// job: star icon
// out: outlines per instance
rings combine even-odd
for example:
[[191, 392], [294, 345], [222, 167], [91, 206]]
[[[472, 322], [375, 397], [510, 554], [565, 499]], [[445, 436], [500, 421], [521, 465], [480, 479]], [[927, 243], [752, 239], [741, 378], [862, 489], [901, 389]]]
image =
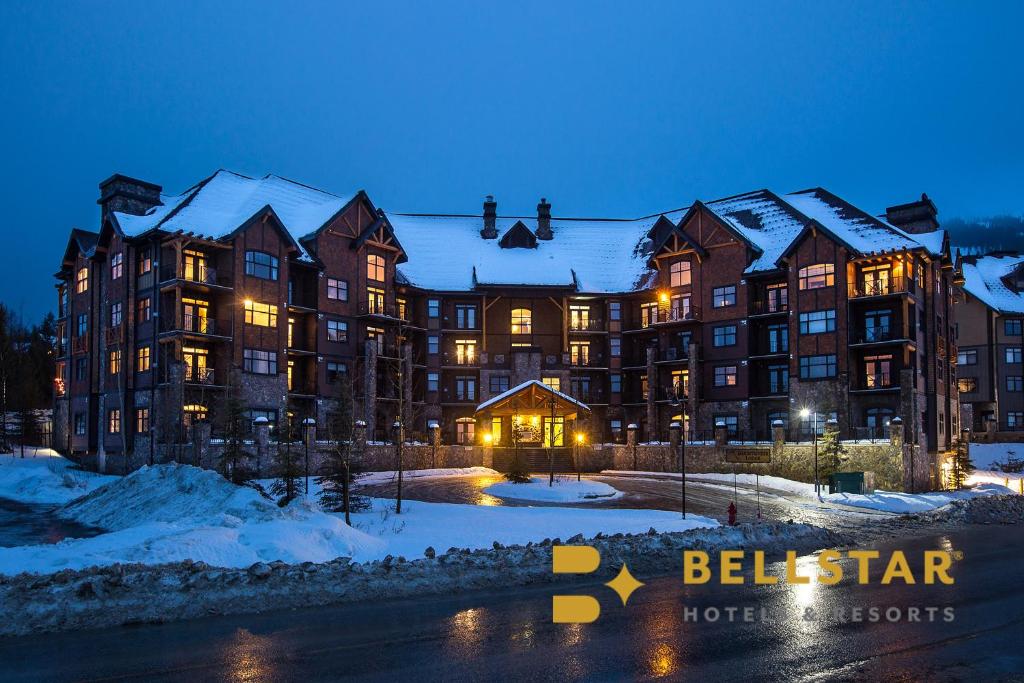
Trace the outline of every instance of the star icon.
[[626, 564], [624, 563], [617, 577], [605, 584], [619, 595], [624, 607], [632, 593], [645, 584], [631, 575]]

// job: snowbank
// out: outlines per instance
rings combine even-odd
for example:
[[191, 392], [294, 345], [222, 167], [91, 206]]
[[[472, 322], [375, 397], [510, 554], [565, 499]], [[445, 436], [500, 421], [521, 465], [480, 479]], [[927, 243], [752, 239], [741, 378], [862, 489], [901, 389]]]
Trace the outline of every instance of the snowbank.
[[[499, 472], [487, 467], [476, 466], [464, 468], [442, 468], [411, 470], [404, 470], [402, 480], [438, 477], [474, 476], [502, 476]], [[387, 484], [397, 481], [397, 471], [378, 471], [357, 475], [356, 484], [361, 485]]]
[[50, 449], [35, 449], [31, 456], [21, 458], [19, 453], [0, 456], [0, 497], [24, 503], [39, 504], [64, 504], [118, 478], [110, 475], [103, 475], [74, 469], [75, 464]]
[[996, 463], [1005, 463], [1011, 457], [1024, 460], [1024, 443], [994, 443], [988, 444], [970, 443], [970, 457], [976, 469], [984, 471], [997, 470]]
[[0, 573], [12, 574], [24, 571], [42, 573], [129, 562], [156, 564], [191, 559], [222, 567], [246, 567], [258, 561], [323, 562], [341, 556], [376, 553], [384, 543], [346, 525], [339, 517], [321, 512], [311, 502], [299, 501], [283, 509], [263, 498], [252, 488], [235, 486], [216, 473], [185, 465], [170, 464], [143, 468], [126, 477], [116, 479], [61, 509], [60, 513], [79, 522], [107, 529], [111, 532], [85, 539], [66, 539], [58, 544], [0, 549]]
[[505, 481], [488, 486], [482, 492], [501, 498], [547, 502], [575, 503], [598, 502], [620, 497], [623, 493], [605, 483], [591, 480], [577, 481], [577, 478], [556, 477], [553, 486], [549, 486], [549, 477], [533, 477], [530, 483], [517, 484]]

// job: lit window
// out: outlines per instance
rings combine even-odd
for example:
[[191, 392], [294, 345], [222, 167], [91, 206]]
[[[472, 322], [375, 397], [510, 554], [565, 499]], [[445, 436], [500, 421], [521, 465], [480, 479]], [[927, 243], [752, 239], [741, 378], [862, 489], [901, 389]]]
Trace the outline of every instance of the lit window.
[[456, 422], [456, 442], [459, 444], [473, 444], [475, 433], [475, 421], [471, 418], [459, 418]]
[[137, 301], [137, 322], [140, 323], [149, 321], [151, 316], [151, 299], [147, 297]]
[[245, 271], [246, 275], [263, 279], [272, 280], [277, 280], [279, 271], [278, 258], [266, 253], [257, 251], [247, 251], [245, 257]]
[[383, 289], [372, 287], [367, 287], [367, 313], [372, 314], [385, 314], [385, 293]]
[[561, 391], [560, 381], [560, 377], [554, 376], [550, 376], [546, 377], [542, 377], [541, 382], [556, 391]]
[[119, 252], [111, 256], [111, 279], [114, 280], [119, 279], [123, 274], [123, 253]]
[[121, 368], [121, 351], [118, 349], [109, 352], [109, 372], [113, 375], [119, 373]]
[[798, 272], [799, 281], [798, 286], [800, 290], [814, 289], [828, 287], [834, 285], [834, 264], [816, 264], [801, 268]]
[[570, 349], [571, 365], [587, 365], [590, 360], [590, 346], [589, 342], [570, 342]]
[[958, 391], [961, 393], [974, 393], [977, 389], [977, 379], [972, 377], [968, 378], [960, 378], [958, 381]]
[[264, 327], [276, 327], [278, 310], [276, 305], [262, 303], [249, 300], [245, 300], [244, 305], [244, 322], [247, 324]]
[[367, 254], [367, 279], [380, 282], [385, 282], [385, 261], [382, 256], [374, 254]]
[[76, 282], [76, 293], [85, 293], [88, 289], [88, 267], [82, 267], [77, 271]]
[[150, 413], [149, 408], [136, 408], [136, 433], [145, 433], [149, 431], [150, 417]]
[[119, 433], [121, 429], [121, 410], [116, 408], [108, 411], [108, 432], [112, 434]]
[[476, 346], [476, 340], [456, 340], [455, 344], [456, 348], [456, 359], [458, 364], [473, 364], [476, 356], [475, 350]]
[[152, 268], [152, 259], [150, 250], [148, 248], [141, 250], [138, 254], [138, 275], [141, 276], [150, 272]]
[[333, 300], [344, 301], [348, 301], [348, 281], [330, 278], [327, 278], [327, 298]]
[[524, 308], [517, 308], [512, 310], [511, 315], [511, 334], [530, 334], [532, 329], [532, 314], [530, 309]]
[[673, 262], [670, 266], [670, 287], [676, 287], [691, 285], [691, 266], [690, 261], [686, 260]]
[[151, 364], [150, 347], [146, 346], [137, 348], [137, 353], [136, 368], [137, 372], [145, 372], [150, 370]]

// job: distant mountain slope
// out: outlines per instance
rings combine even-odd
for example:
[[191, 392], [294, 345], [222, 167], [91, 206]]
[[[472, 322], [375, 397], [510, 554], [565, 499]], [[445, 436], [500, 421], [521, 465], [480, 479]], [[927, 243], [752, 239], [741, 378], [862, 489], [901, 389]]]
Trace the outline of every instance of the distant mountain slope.
[[1001, 215], [984, 218], [969, 219], [955, 218], [942, 221], [942, 227], [949, 232], [951, 245], [960, 248], [963, 254], [977, 254], [995, 251], [1024, 251], [1024, 216]]

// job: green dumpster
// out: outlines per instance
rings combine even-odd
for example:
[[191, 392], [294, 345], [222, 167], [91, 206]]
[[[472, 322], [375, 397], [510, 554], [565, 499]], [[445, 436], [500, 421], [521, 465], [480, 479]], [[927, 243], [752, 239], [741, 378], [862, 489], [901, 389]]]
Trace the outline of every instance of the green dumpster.
[[854, 493], [859, 494], [864, 492], [865, 476], [865, 472], [843, 472], [830, 475], [828, 483], [830, 493]]

